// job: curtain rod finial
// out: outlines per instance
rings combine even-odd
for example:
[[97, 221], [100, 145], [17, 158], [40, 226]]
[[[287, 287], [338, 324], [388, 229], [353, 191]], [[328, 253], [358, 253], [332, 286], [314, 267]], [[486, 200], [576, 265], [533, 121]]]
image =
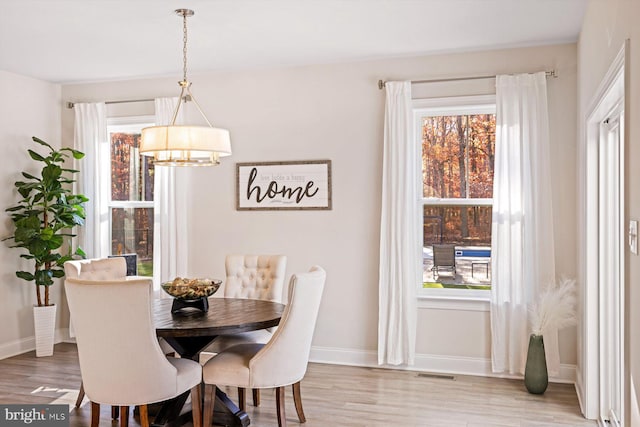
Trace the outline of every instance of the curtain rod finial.
[[378, 83], [378, 87], [381, 91], [385, 86], [386, 82], [382, 80], [379, 80]]

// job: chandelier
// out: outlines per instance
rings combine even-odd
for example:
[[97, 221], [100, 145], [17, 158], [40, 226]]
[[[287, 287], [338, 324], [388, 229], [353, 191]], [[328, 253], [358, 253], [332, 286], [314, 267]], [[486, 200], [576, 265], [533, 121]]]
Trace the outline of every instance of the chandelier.
[[[191, 83], [187, 78], [187, 18], [194, 15], [194, 11], [189, 9], [178, 9], [174, 12], [183, 18], [183, 79], [178, 82], [180, 89], [180, 97], [169, 125], [147, 127], [142, 129], [140, 152], [145, 155], [154, 157], [154, 164], [160, 166], [214, 166], [220, 163], [219, 158], [231, 155], [230, 135], [228, 130], [213, 127], [200, 107], [191, 91]], [[200, 125], [175, 124], [183, 103], [192, 102], [208, 126]]]

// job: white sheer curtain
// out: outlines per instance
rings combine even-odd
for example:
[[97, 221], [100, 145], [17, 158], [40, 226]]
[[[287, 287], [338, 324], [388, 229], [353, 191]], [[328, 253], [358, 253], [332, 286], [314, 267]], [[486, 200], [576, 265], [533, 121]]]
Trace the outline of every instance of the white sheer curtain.
[[411, 96], [411, 83], [407, 82], [386, 82], [386, 95], [384, 133], [384, 150], [380, 250], [379, 287], [378, 364], [414, 364], [417, 314], [416, 309], [416, 290], [421, 281], [421, 263], [419, 185], [419, 172], [420, 156], [413, 139]]
[[88, 197], [89, 201], [85, 203], [86, 221], [84, 226], [77, 228], [77, 243], [85, 252], [88, 258], [95, 258], [106, 257], [109, 253], [109, 211], [104, 196], [109, 194], [109, 183], [110, 171], [104, 166], [108, 164], [110, 149], [107, 130], [106, 107], [105, 103], [74, 103], [75, 118], [74, 141], [74, 147], [86, 154], [84, 158], [76, 162], [76, 168], [80, 171], [76, 185], [77, 191]]
[[[546, 77], [544, 72], [530, 74], [497, 76], [496, 85], [496, 137], [492, 232], [492, 268], [493, 280], [491, 294], [492, 367], [494, 372], [507, 372], [511, 374], [520, 374], [524, 372], [530, 327], [528, 320], [528, 307], [543, 287], [555, 280], [554, 242], [549, 161], [549, 143]], [[543, 331], [549, 374], [556, 375], [559, 370], [557, 331]]]
[[[109, 211], [104, 196], [109, 193], [110, 171], [105, 166], [105, 159], [109, 159], [110, 151], [107, 129], [106, 107], [105, 103], [74, 103], [74, 148], [84, 153], [84, 158], [74, 162], [74, 168], [80, 171], [75, 187], [75, 191], [88, 197], [89, 201], [84, 204], [86, 216], [85, 225], [77, 228], [76, 244], [86, 253], [87, 258], [99, 258], [106, 257], [109, 253], [109, 241], [108, 237], [109, 229]], [[69, 319], [69, 336], [74, 338], [75, 334], [72, 319]]]
[[[154, 265], [153, 269], [154, 287], [159, 290], [160, 283], [171, 280], [178, 276], [185, 276], [187, 272], [188, 249], [187, 244], [187, 209], [183, 170], [179, 167], [160, 166], [154, 168]], [[155, 98], [155, 107], [156, 125], [165, 125], [170, 124], [176, 105], [179, 100], [178, 96], [169, 98]], [[177, 117], [180, 123], [181, 117]]]

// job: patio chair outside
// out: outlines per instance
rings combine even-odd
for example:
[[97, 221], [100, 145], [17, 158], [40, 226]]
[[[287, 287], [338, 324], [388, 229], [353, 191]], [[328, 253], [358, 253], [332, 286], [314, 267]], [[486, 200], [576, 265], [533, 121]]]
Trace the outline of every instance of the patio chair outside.
[[455, 278], [456, 273], [455, 252], [455, 245], [451, 244], [432, 244], [433, 252], [433, 263], [432, 271], [434, 276], [434, 280], [438, 280], [441, 271], [451, 272]]

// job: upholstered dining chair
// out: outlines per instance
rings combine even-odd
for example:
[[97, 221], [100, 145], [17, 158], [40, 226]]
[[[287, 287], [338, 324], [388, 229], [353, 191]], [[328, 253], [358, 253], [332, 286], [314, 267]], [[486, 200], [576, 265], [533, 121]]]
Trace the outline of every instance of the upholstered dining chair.
[[112, 258], [74, 260], [65, 262], [64, 267], [66, 278], [79, 278], [89, 280], [108, 280], [124, 278], [127, 276], [127, 267], [125, 259], [121, 257], [116, 257]]
[[[88, 259], [68, 261], [64, 263], [65, 278], [76, 278], [88, 280], [107, 280], [124, 279], [127, 274], [127, 267], [125, 258], [117, 257], [119, 258]], [[79, 393], [74, 407], [79, 408], [85, 396], [83, 383], [81, 383]], [[118, 417], [117, 408], [113, 408], [112, 415], [114, 419]]]
[[[226, 279], [222, 288], [217, 294], [229, 298], [242, 298], [266, 300], [276, 302], [282, 302], [286, 268], [286, 255], [241, 255], [235, 254], [226, 256], [225, 263]], [[237, 344], [250, 343], [267, 343], [271, 338], [274, 328], [229, 335], [220, 335], [200, 355], [200, 362], [204, 364], [209, 358], [223, 350]], [[244, 411], [246, 403], [245, 389], [239, 389], [239, 406]], [[253, 390], [253, 402], [256, 407], [260, 402], [259, 390]]]
[[147, 404], [168, 400], [189, 391], [191, 392], [194, 427], [201, 427], [201, 386], [202, 368], [199, 363], [186, 359], [166, 358], [156, 338], [152, 315], [151, 299], [152, 279], [135, 277], [108, 280], [90, 280], [68, 277], [65, 281], [65, 290], [70, 312], [74, 322], [80, 367], [84, 389], [91, 402], [91, 427], [98, 427], [100, 415], [100, 403], [120, 407], [120, 426], [128, 426], [129, 406], [139, 406], [141, 426], [149, 426]]
[[226, 279], [224, 285], [224, 296], [228, 298], [244, 298], [266, 300], [280, 302], [283, 296], [283, 289], [286, 264], [286, 256], [282, 255], [226, 255], [225, 262]]
[[312, 339], [326, 276], [325, 270], [315, 265], [308, 273], [297, 274], [292, 276], [289, 287], [288, 302], [278, 328], [267, 344], [249, 343], [236, 345], [222, 351], [207, 361], [203, 368], [203, 380], [205, 384], [204, 415], [204, 425], [211, 425], [213, 416], [213, 408], [216, 386], [229, 386], [243, 388], [276, 388], [276, 399], [278, 423], [279, 427], [286, 426], [286, 419], [284, 403], [284, 387], [292, 384], [295, 406], [300, 423], [306, 421], [301, 400], [300, 383], [306, 372]]

